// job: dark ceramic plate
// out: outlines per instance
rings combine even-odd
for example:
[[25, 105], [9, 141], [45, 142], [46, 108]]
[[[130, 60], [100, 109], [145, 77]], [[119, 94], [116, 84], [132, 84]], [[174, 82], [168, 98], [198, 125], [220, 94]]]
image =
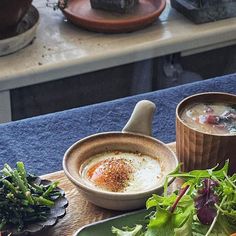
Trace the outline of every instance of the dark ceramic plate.
[[67, 18], [74, 24], [96, 32], [118, 33], [129, 32], [137, 30], [153, 23], [162, 12], [166, 5], [166, 0], [139, 0], [139, 4], [130, 12], [125, 14], [116, 13], [102, 10], [92, 9], [89, 0], [67, 0], [66, 5], [61, 2], [66, 1], [66, 0], [59, 0], [60, 4], [58, 5], [62, 5], [61, 9], [66, 18]]
[[[19, 236], [32, 235], [41, 231], [49, 227], [53, 226], [58, 222], [59, 218], [61, 218], [65, 216], [66, 212], [66, 208], [68, 205], [68, 201], [65, 196], [65, 194], [63, 190], [59, 188], [56, 188], [56, 190], [60, 191], [61, 195], [55, 202], [55, 204], [51, 209], [50, 214], [48, 217], [47, 221], [42, 221], [33, 223], [26, 226], [23, 231], [19, 232], [16, 232], [16, 229], [13, 228], [7, 232], [3, 232], [2, 235], [3, 236], [7, 235], [6, 236], [10, 234], [12, 236]], [[38, 177], [35, 179], [35, 183], [40, 184], [46, 186], [52, 183], [52, 182], [47, 180], [43, 180]]]

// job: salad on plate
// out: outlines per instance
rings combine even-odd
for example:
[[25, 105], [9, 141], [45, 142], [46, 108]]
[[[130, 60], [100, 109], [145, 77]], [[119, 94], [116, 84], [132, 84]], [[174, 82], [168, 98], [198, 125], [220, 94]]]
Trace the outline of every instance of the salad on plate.
[[[227, 174], [229, 165], [228, 160], [224, 165], [221, 169], [215, 168], [204, 170], [194, 170], [187, 173], [180, 171], [180, 166], [178, 166], [176, 170], [167, 176], [163, 196], [154, 195], [147, 200], [146, 205], [147, 209], [151, 210], [151, 213], [147, 214], [144, 225], [134, 223], [134, 228], [124, 227], [120, 229], [112, 226], [112, 233], [117, 236], [232, 236], [236, 236], [236, 174], [230, 176]], [[183, 183], [180, 189], [169, 195], [167, 191], [168, 187], [168, 178], [182, 178]]]

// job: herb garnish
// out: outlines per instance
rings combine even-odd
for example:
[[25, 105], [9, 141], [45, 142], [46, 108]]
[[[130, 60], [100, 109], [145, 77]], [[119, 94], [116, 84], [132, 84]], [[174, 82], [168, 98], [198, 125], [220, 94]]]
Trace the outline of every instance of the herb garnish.
[[[155, 195], [148, 199], [146, 203], [147, 209], [153, 210], [151, 214], [148, 217], [148, 222], [144, 225], [137, 225], [133, 228], [125, 228], [121, 230], [113, 227], [112, 232], [118, 236], [202, 236], [211, 236], [215, 235], [226, 236], [236, 232], [236, 173], [232, 176], [227, 175], [229, 162], [227, 160], [225, 164], [219, 171], [216, 167], [206, 170], [195, 170], [187, 173], [181, 172], [179, 167], [167, 176], [164, 188], [164, 192], [163, 196]], [[167, 190], [168, 178], [182, 178], [184, 182], [180, 190], [168, 195]]]

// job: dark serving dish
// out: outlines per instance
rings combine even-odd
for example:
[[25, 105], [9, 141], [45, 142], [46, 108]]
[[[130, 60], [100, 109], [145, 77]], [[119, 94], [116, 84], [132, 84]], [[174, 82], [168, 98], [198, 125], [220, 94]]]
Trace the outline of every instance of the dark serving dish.
[[206, 0], [202, 1], [196, 0], [171, 0], [171, 6], [181, 13], [186, 17], [192, 21], [197, 24], [200, 24], [224, 19], [234, 17], [236, 16], [236, 0]]
[[1, 0], [0, 3], [0, 32], [5, 32], [13, 30], [14, 28], [26, 14], [29, 9], [31, 5], [32, 0]]
[[[55, 205], [51, 208], [50, 213], [47, 220], [45, 221], [38, 221], [34, 223], [28, 224], [22, 231], [18, 232], [17, 232], [16, 228], [12, 228], [5, 231], [1, 232], [1, 236], [8, 236], [9, 234], [12, 236], [19, 236], [32, 235], [46, 229], [46, 228], [54, 226], [58, 221], [61, 218], [65, 216], [66, 212], [66, 208], [68, 205], [68, 201], [65, 196], [65, 192], [61, 189], [57, 187], [56, 190], [57, 190], [62, 194], [59, 198], [55, 200]], [[53, 182], [51, 181], [42, 179], [39, 177], [35, 177], [34, 183], [39, 184], [46, 186], [51, 184]]]

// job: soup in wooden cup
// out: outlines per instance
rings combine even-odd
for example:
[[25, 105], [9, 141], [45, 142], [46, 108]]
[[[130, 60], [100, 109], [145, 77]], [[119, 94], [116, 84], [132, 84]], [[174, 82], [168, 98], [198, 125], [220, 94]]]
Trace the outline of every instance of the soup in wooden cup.
[[213, 167], [218, 164], [222, 165], [228, 158], [230, 162], [230, 173], [236, 172], [236, 95], [224, 93], [204, 93], [191, 96], [181, 101], [176, 110], [176, 145], [178, 160], [183, 163], [183, 170], [187, 171], [195, 169], [204, 169]]

